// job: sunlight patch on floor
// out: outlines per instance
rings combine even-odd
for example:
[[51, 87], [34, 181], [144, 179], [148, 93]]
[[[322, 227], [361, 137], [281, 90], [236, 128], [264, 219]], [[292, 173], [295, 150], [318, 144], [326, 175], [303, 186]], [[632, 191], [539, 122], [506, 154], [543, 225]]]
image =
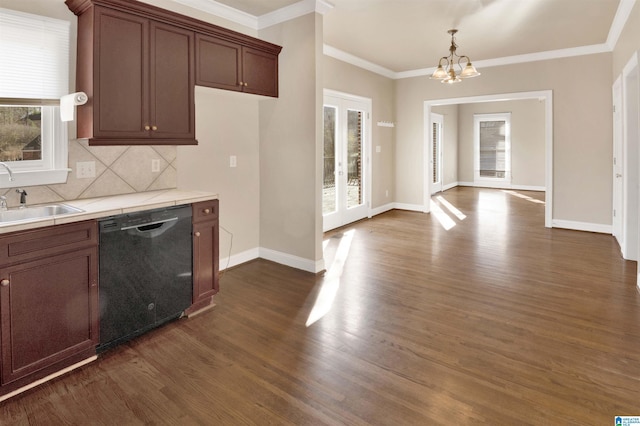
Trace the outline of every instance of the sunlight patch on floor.
[[466, 215], [465, 215], [458, 209], [453, 205], [441, 196], [437, 196], [436, 198], [439, 202], [441, 204], [445, 207], [460, 220], [462, 220], [466, 219]]
[[539, 200], [512, 190], [503, 190], [502, 192], [512, 195], [519, 198], [524, 199], [531, 202], [539, 204], [545, 204], [545, 201]]
[[[307, 328], [326, 315], [330, 311], [338, 291], [345, 264], [348, 257], [353, 237], [355, 233], [355, 228], [344, 232], [336, 252], [335, 257], [324, 278], [324, 280], [313, 307], [305, 324]], [[325, 240], [327, 243], [329, 240]]]
[[445, 230], [449, 230], [453, 228], [456, 224], [452, 218], [443, 210], [441, 208], [434, 200], [431, 200], [430, 205], [431, 209], [431, 213]]

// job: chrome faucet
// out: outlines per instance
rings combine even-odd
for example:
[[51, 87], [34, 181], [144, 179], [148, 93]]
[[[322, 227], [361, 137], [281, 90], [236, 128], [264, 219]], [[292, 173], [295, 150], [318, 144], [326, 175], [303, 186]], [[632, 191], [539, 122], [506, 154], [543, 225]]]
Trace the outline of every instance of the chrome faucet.
[[8, 209], [7, 204], [7, 200], [5, 196], [0, 196], [0, 211], [5, 211]]
[[9, 181], [14, 181], [13, 173], [9, 166], [5, 163], [4, 162], [0, 162], [0, 166], [2, 166], [7, 170], [9, 177]]
[[26, 196], [28, 195], [26, 191], [22, 189], [16, 189], [16, 192], [20, 194], [20, 208], [25, 208], [26, 206]]

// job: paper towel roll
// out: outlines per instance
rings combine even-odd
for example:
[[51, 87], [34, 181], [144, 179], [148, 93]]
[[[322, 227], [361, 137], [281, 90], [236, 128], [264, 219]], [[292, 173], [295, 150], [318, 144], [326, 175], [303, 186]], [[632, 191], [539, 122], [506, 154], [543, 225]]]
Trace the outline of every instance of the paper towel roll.
[[74, 121], [74, 113], [76, 105], [83, 105], [87, 102], [88, 98], [85, 92], [77, 92], [62, 96], [60, 100], [60, 107], [61, 119], [63, 122], [70, 121]]

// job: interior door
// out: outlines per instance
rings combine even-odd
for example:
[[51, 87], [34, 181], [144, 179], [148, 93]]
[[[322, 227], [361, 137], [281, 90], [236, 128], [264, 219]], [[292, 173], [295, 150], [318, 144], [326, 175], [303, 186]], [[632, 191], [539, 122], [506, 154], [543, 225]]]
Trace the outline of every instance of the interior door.
[[623, 127], [622, 82], [620, 76], [614, 83], [612, 90], [613, 100], [613, 193], [612, 220], [612, 233], [618, 242], [620, 248], [624, 247], [623, 218], [624, 214], [623, 203], [623, 167], [624, 163], [623, 152]]
[[323, 227], [324, 231], [330, 230], [367, 217], [368, 213], [368, 170], [369, 166], [370, 102], [349, 96], [344, 97], [329, 95], [324, 96], [324, 151], [323, 186]]
[[434, 194], [443, 190], [442, 176], [442, 142], [443, 120], [443, 115], [434, 113], [431, 113], [431, 153], [430, 157], [431, 171], [431, 194]]

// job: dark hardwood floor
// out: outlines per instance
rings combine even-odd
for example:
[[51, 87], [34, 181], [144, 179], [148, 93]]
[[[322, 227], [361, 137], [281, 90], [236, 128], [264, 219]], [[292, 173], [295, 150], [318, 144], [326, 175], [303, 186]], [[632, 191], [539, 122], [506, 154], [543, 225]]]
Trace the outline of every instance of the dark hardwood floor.
[[[0, 404], [0, 423], [20, 425], [236, 425], [241, 424], [272, 425], [613, 425], [615, 415], [640, 415], [640, 297], [635, 284], [636, 263], [622, 260], [616, 243], [611, 235], [544, 228], [543, 193], [455, 188], [433, 199], [450, 218], [446, 231], [433, 215], [395, 210], [327, 234], [327, 273], [317, 276], [259, 259], [224, 272], [216, 308], [197, 317], [176, 321], [102, 355], [97, 361]], [[446, 206], [444, 200], [459, 210], [457, 216]]]

